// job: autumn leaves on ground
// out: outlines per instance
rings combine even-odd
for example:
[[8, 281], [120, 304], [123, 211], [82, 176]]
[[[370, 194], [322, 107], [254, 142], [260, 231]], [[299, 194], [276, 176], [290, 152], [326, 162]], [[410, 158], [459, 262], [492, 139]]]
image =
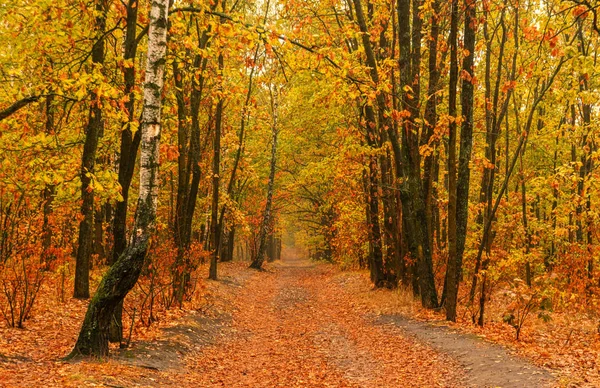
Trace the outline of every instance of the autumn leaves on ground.
[[[386, 290], [373, 290], [363, 272], [341, 272], [332, 265], [313, 263], [296, 255], [295, 251], [286, 251], [287, 259], [267, 265], [265, 271], [258, 272], [247, 268], [247, 263], [224, 264], [221, 281], [203, 281], [202, 297], [191, 303], [176, 316], [164, 317], [158, 330], [146, 331], [135, 329], [135, 340], [129, 349], [114, 351], [110, 359], [64, 361], [59, 358], [69, 352], [75, 338], [85, 305], [72, 299], [65, 307], [45, 299], [44, 311], [38, 311], [25, 330], [2, 329], [0, 386], [102, 386], [119, 387], [142, 386], [265, 387], [423, 387], [503, 386], [507, 387], [542, 386], [551, 380], [550, 374], [517, 357], [496, 355], [498, 350], [481, 340], [475, 346], [466, 335], [444, 341], [464, 342], [466, 352], [484, 352], [477, 364], [485, 364], [485, 353], [494, 350], [494, 357], [505, 357], [502, 362], [513, 362], [511, 374], [498, 367], [496, 358], [487, 366], [461, 364], [462, 359], [444, 351], [445, 345], [432, 345], [411, 331], [381, 320], [382, 316], [405, 320], [398, 312], [398, 292]], [[66, 306], [71, 314], [64, 314]], [[415, 325], [428, 326], [414, 321]]]

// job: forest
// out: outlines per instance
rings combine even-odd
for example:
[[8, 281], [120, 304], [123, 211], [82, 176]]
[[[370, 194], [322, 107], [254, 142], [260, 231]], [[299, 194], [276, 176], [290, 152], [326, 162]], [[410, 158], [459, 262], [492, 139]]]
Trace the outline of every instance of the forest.
[[[600, 129], [599, 1], [587, 0], [17, 0], [0, 4], [0, 351], [0, 386], [30, 386], [52, 375], [46, 386], [154, 386], [196, 384], [204, 386], [567, 386], [600, 386], [600, 193], [596, 136]], [[536, 369], [529, 382], [507, 380], [511, 372], [465, 369], [465, 359], [444, 358], [450, 350], [431, 339], [430, 322], [459, 332], [466, 348], [469, 332], [518, 353], [518, 359], [507, 356], [506, 366], [524, 362]], [[185, 319], [194, 321], [177, 374], [164, 365], [136, 364], [144, 343], [151, 347], [183, 327]], [[236, 331], [255, 334], [256, 357], [246, 354]], [[286, 364], [273, 355], [297, 351]], [[231, 377], [246, 364], [245, 381]], [[323, 343], [337, 339], [347, 353]], [[372, 375], [375, 365], [385, 365], [383, 376]], [[295, 330], [298, 319], [311, 343]], [[388, 353], [374, 354], [377, 342]], [[408, 365], [402, 375], [394, 362]], [[140, 366], [150, 375], [136, 378]], [[212, 335], [200, 338], [197, 329]]]

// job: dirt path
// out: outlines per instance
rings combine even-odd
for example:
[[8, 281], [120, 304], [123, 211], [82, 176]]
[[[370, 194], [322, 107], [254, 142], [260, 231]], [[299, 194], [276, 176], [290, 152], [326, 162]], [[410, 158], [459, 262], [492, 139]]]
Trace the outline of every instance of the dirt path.
[[258, 274], [249, 281], [236, 304], [237, 311], [233, 315], [233, 336], [225, 344], [217, 344], [204, 350], [200, 359], [190, 359], [187, 365], [188, 377], [204, 386], [243, 387], [267, 386], [342, 387], [541, 387], [551, 384], [552, 375], [507, 352], [504, 348], [484, 341], [476, 337], [458, 333], [446, 327], [429, 325], [397, 316], [370, 317], [357, 311], [352, 297], [340, 284], [332, 280], [335, 271], [331, 267], [314, 265], [293, 257], [273, 267], [272, 271]]
[[278, 265], [268, 272], [259, 273], [248, 281], [235, 305], [237, 310], [233, 315], [232, 337], [226, 342], [205, 348], [200, 358], [189, 358], [184, 378], [200, 386], [229, 387], [453, 387], [464, 386], [460, 369], [454, 362], [415, 340], [397, 335], [389, 335], [386, 326], [376, 325], [353, 313], [350, 299], [338, 292], [338, 287], [328, 281], [331, 268], [316, 266], [302, 260], [289, 260]]
[[479, 387], [497, 387], [508, 388], [541, 387], [549, 385], [553, 379], [552, 375], [547, 371], [536, 366], [517, 356], [512, 355], [503, 347], [483, 340], [477, 336], [461, 333], [441, 323], [437, 325], [414, 321], [398, 315], [385, 315], [376, 318], [375, 323], [399, 328], [404, 335], [408, 334], [419, 341], [427, 343], [437, 350], [450, 355], [466, 370], [466, 382], [468, 386]]
[[[257, 272], [240, 265], [224, 268], [220, 282], [209, 282], [208, 287], [215, 290], [207, 304], [212, 307], [209, 312], [198, 311], [165, 328], [157, 341], [137, 342], [132, 349], [122, 351], [107, 361], [20, 363], [11, 361], [3, 376], [0, 358], [0, 387], [35, 386], [181, 387], [464, 387], [542, 387], [552, 379], [549, 374], [508, 353], [502, 348], [477, 338], [453, 332], [449, 329], [409, 320], [400, 316], [380, 316], [372, 313], [375, 306], [366, 306], [356, 297], [360, 293], [370, 293], [366, 282], [357, 289], [345, 283], [339, 271], [334, 266], [316, 265], [290, 256], [288, 260], [268, 266], [268, 271]], [[42, 385], [24, 381], [22, 368], [47, 368], [38, 374]]]

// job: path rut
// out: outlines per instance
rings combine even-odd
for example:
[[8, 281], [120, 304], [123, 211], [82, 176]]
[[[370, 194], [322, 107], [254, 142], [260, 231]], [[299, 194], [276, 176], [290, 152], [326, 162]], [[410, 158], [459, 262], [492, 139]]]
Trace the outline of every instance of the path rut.
[[517, 356], [511, 354], [502, 346], [488, 342], [476, 336], [461, 333], [441, 323], [437, 325], [415, 321], [399, 315], [382, 315], [375, 320], [378, 324], [395, 326], [399, 328], [406, 334], [429, 344], [435, 349], [450, 355], [466, 370], [466, 385], [476, 387], [499, 387], [508, 388], [541, 387], [550, 385], [553, 379], [552, 375], [546, 370], [538, 367]]

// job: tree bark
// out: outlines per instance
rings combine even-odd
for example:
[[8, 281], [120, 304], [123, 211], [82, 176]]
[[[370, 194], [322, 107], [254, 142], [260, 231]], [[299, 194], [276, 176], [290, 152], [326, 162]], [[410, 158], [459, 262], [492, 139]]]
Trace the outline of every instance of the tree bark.
[[[399, 61], [401, 104], [404, 115], [401, 127], [401, 147], [396, 155], [398, 176], [403, 182], [400, 188], [402, 202], [405, 231], [410, 252], [417, 262], [416, 271], [422, 306], [430, 308], [434, 308], [438, 306], [429, 236], [429, 227], [427, 217], [426, 201], [421, 174], [421, 160], [419, 150], [418, 132], [416, 120], [419, 116], [421, 40], [421, 18], [419, 14], [420, 0], [413, 0], [411, 14], [411, 0], [399, 0], [398, 6]], [[393, 145], [397, 134], [389, 133], [393, 151], [398, 147]], [[410, 18], [412, 14], [412, 33]]]
[[134, 120], [135, 104], [135, 96], [134, 92], [135, 82], [135, 59], [137, 51], [137, 42], [136, 29], [138, 6], [138, 0], [129, 0], [127, 6], [127, 24], [124, 45], [124, 60], [132, 62], [130, 66], [123, 67], [123, 72], [125, 87], [124, 93], [128, 96], [128, 100], [125, 104], [128, 116], [128, 120], [123, 131], [121, 133], [121, 138], [119, 158], [118, 179], [121, 189], [122, 200], [116, 203], [113, 224], [114, 242], [112, 255], [109, 264], [113, 264], [118, 259], [125, 249], [127, 244], [126, 225], [128, 200], [130, 187], [141, 136], [140, 130], [132, 131], [132, 124]]
[[12, 115], [22, 108], [34, 102], [36, 102], [43, 96], [37, 95], [31, 96], [23, 98], [15, 102], [5, 109], [0, 111], [0, 121], [4, 120]]
[[271, 126], [272, 132], [272, 142], [271, 153], [270, 170], [267, 191], [267, 199], [259, 234], [258, 248], [251, 264], [250, 267], [255, 269], [260, 270], [265, 259], [267, 236], [272, 229], [272, 213], [272, 202], [277, 159], [277, 143], [279, 130], [278, 127], [278, 96], [275, 95], [271, 89], [271, 100], [272, 122]]
[[[593, 134], [591, 129], [593, 105], [582, 101], [580, 105], [581, 118], [583, 133], [581, 141], [582, 153], [580, 159], [581, 166], [579, 170], [578, 191], [580, 198], [579, 204], [576, 208], [577, 220], [577, 237], [579, 243], [583, 243], [584, 230], [586, 229], [586, 240], [585, 242], [589, 257], [586, 267], [588, 282], [586, 286], [587, 290], [593, 285], [591, 281], [593, 277], [594, 262], [592, 249], [593, 237], [592, 218], [589, 214], [591, 210], [591, 195], [586, 183], [591, 177], [594, 168], [592, 155], [597, 149]], [[589, 49], [583, 33], [583, 23], [581, 18], [578, 18], [578, 29], [579, 51], [585, 57], [589, 56]], [[588, 74], [581, 74], [579, 77], [579, 86], [580, 92], [585, 92], [589, 90]], [[587, 222], [582, 219], [585, 215]]]
[[[383, 260], [381, 227], [379, 220], [379, 206], [378, 183], [379, 169], [376, 156], [372, 155], [369, 159], [369, 177], [368, 197], [369, 203], [369, 223], [372, 252], [370, 257], [371, 279], [376, 287], [384, 285], [386, 278]], [[379, 148], [381, 144], [382, 129], [387, 126], [390, 132], [389, 134], [395, 156], [398, 151], [397, 135], [394, 130], [388, 115], [384, 115], [386, 108], [385, 96], [381, 93], [377, 93], [375, 102], [379, 113], [379, 121], [376, 116], [374, 107], [370, 105], [365, 105], [364, 110], [366, 121], [367, 144], [372, 148]], [[361, 0], [353, 0], [355, 11], [356, 21], [360, 29], [362, 45], [365, 52], [366, 64], [369, 68], [369, 75], [375, 87], [380, 83], [376, 56], [370, 40], [368, 27]]]
[[[55, 185], [51, 184], [47, 184], [44, 189], [42, 194], [43, 200], [43, 214], [42, 237], [42, 264], [48, 269], [49, 263], [53, 258], [53, 254], [50, 252], [52, 245], [52, 238], [53, 234], [50, 222], [50, 217], [53, 211], [53, 204], [55, 193]], [[53, 134], [55, 129], [55, 117], [53, 103], [54, 98], [51, 95], [47, 97], [45, 109], [46, 116], [45, 131], [48, 135]]]
[[[134, 120], [135, 104], [135, 96], [134, 92], [135, 82], [135, 61], [137, 50], [137, 22], [138, 0], [129, 0], [127, 6], [126, 33], [124, 43], [124, 59], [132, 64], [123, 68], [125, 88], [124, 92], [128, 96], [128, 100], [125, 104], [128, 116], [128, 120], [121, 134], [118, 174], [118, 181], [121, 187], [122, 200], [116, 203], [113, 221], [113, 251], [109, 258], [110, 266], [115, 263], [125, 250], [127, 243], [127, 216], [129, 193], [142, 131], [132, 131], [132, 124]], [[115, 310], [110, 329], [110, 341], [120, 343], [122, 339], [122, 304], [119, 304]]]
[[135, 285], [141, 271], [155, 225], [158, 189], [159, 146], [161, 131], [161, 96], [163, 87], [169, 0], [153, 0], [151, 5], [148, 38], [148, 48], [144, 89], [144, 98], [141, 128], [140, 188], [135, 220], [135, 231], [128, 247], [121, 257], [112, 265], [102, 280], [89, 306], [76, 344], [70, 356], [87, 355], [106, 356], [108, 352], [109, 325], [115, 308]]
[[[217, 280], [218, 276], [217, 269], [219, 257], [220, 239], [220, 234], [218, 218], [219, 206], [220, 165], [221, 139], [221, 134], [224, 104], [223, 97], [219, 97], [216, 110], [213, 156], [212, 198], [211, 221], [211, 229], [212, 233], [211, 244], [211, 256], [209, 272], [209, 279]], [[220, 75], [222, 76], [223, 66], [223, 56], [221, 53], [218, 58]]]
[[462, 264], [467, 232], [470, 179], [470, 161], [472, 152], [473, 132], [474, 74], [474, 67], [476, 28], [477, 21], [476, 16], [476, 0], [465, 0], [465, 12], [463, 45], [468, 54], [464, 57], [462, 69], [464, 75], [462, 81], [461, 100], [462, 118], [458, 172], [456, 195], [457, 199], [456, 206], [456, 255], [454, 259], [456, 263], [456, 272], [451, 280], [456, 285], [452, 287], [452, 292], [449, 296], [457, 299], [462, 269]]
[[456, 209], [457, 203], [456, 192], [457, 180], [456, 159], [456, 111], [458, 72], [458, 61], [457, 57], [458, 49], [457, 45], [458, 27], [458, 0], [452, 0], [451, 10], [450, 43], [450, 65], [448, 110], [450, 118], [448, 144], [448, 191], [449, 195], [448, 212], [448, 260], [445, 286], [446, 296], [445, 300], [446, 316], [447, 320], [456, 321], [456, 308], [458, 293], [458, 279], [459, 267], [456, 259], [457, 255], [457, 246], [456, 233], [457, 229], [456, 220]]
[[434, 206], [433, 185], [437, 159], [435, 156], [437, 145], [434, 134], [437, 123], [437, 93], [439, 89], [439, 82], [440, 74], [437, 63], [437, 50], [439, 35], [438, 17], [439, 11], [439, 1], [437, 0], [432, 3], [433, 12], [430, 23], [431, 27], [428, 46], [429, 52], [428, 65], [429, 79], [428, 84], [427, 99], [424, 116], [423, 134], [420, 142], [421, 146], [427, 145], [429, 149], [424, 159], [423, 176], [423, 190], [425, 194], [425, 201], [429, 238], [430, 250], [434, 248]]
[[[205, 149], [201, 145], [201, 136], [199, 116], [200, 110], [200, 103], [202, 99], [205, 79], [203, 75], [208, 63], [208, 58], [204, 58], [197, 54], [194, 60], [194, 68], [201, 70], [198, 78], [192, 76], [192, 89], [189, 100], [190, 104], [189, 114], [191, 118], [191, 130], [188, 134], [186, 125], [187, 115], [182, 80], [175, 75], [175, 81], [178, 88], [182, 90], [177, 98], [178, 112], [180, 117], [178, 128], [178, 138], [180, 155], [178, 159], [178, 182], [176, 208], [176, 214], [174, 222], [175, 239], [178, 251], [174, 271], [179, 274], [175, 277], [174, 287], [177, 300], [181, 304], [189, 282], [189, 278], [191, 269], [185, 259], [185, 255], [189, 248], [191, 240], [192, 223], [195, 210], [201, 176], [199, 161]], [[202, 34], [198, 33], [199, 49], [206, 49], [209, 45], [209, 35], [211, 31], [210, 25]], [[208, 143], [210, 133], [209, 129], [204, 145]], [[182, 72], [178, 67], [174, 67], [178, 73]]]
[[[89, 92], [90, 104], [88, 123], [85, 130], [85, 141], [83, 150], [80, 176], [81, 182], [81, 195], [82, 201], [81, 210], [82, 220], [80, 221], [74, 285], [74, 298], [89, 298], [89, 279], [90, 259], [92, 251], [94, 208], [94, 192], [91, 186], [96, 158], [96, 153], [103, 126], [102, 110], [98, 95], [93, 90]], [[104, 0], [97, 0], [95, 9], [97, 13], [95, 21], [96, 35], [97, 39], [92, 49], [92, 69], [100, 67], [104, 60], [105, 50], [105, 44], [104, 35], [106, 27], [106, 19], [107, 5]]]

